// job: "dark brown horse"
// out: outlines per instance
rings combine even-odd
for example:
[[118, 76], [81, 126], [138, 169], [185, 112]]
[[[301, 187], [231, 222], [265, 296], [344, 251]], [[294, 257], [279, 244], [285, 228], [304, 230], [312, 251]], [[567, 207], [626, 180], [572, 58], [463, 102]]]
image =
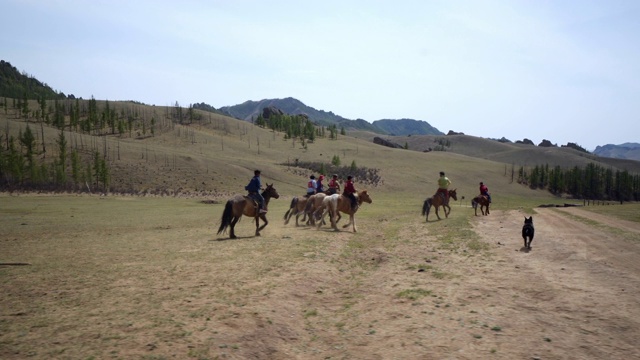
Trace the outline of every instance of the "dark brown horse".
[[[475, 215], [477, 216], [477, 210], [479, 204], [481, 206], [480, 207], [482, 215], [489, 215], [489, 207], [490, 203], [488, 197], [484, 195], [479, 195], [472, 199], [472, 200], [471, 204], [475, 211]], [[485, 211], [483, 208], [486, 208], [486, 213]]]
[[[426, 199], [423, 204], [422, 213], [423, 216], [426, 215], [426, 221], [428, 221], [428, 217], [430, 212], [431, 205], [435, 207], [436, 216], [437, 216], [439, 220], [441, 219], [438, 211], [440, 206], [442, 206], [445, 212], [445, 216], [447, 219], [451, 209], [443, 193], [437, 192], [434, 196]], [[449, 197], [457, 201], [457, 196], [456, 189], [448, 191]]]
[[[260, 236], [260, 230], [267, 226], [268, 222], [265, 214], [260, 214], [259, 211], [257, 202], [248, 196], [236, 195], [226, 203], [222, 216], [220, 226], [218, 230], [218, 234], [224, 233], [229, 226], [230, 230], [230, 238], [235, 240], [236, 236], [234, 230], [235, 225], [243, 215], [255, 218], [256, 226], [255, 236]], [[268, 184], [262, 194], [265, 201], [265, 207], [266, 209], [271, 198], [279, 199], [279, 194], [272, 184]], [[259, 221], [261, 218], [264, 223], [262, 226], [259, 226]]]

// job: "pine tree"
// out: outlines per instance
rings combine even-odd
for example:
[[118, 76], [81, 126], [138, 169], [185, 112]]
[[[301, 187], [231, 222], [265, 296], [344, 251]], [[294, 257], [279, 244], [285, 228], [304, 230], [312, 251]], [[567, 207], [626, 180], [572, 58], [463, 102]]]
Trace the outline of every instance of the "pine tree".
[[56, 169], [56, 179], [59, 184], [64, 185], [66, 182], [66, 172], [67, 150], [67, 142], [64, 134], [64, 130], [61, 130], [58, 137], [56, 143], [58, 146], [59, 156], [58, 163]]

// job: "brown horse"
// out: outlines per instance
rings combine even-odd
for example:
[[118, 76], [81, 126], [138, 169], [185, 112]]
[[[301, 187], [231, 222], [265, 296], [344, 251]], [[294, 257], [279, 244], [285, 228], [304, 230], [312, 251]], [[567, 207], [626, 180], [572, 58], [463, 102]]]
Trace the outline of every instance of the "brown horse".
[[316, 213], [316, 212], [323, 204], [323, 200], [328, 196], [326, 192], [321, 192], [323, 193], [318, 193], [310, 196], [305, 209], [305, 214], [309, 217], [306, 225], [316, 226], [315, 222], [319, 217], [320, 212]]
[[[482, 215], [489, 215], [489, 207], [490, 203], [488, 197], [484, 195], [479, 195], [472, 199], [472, 200], [471, 204], [475, 211], [475, 216], [477, 216], [477, 210], [479, 204], [481, 209]], [[484, 209], [483, 211], [483, 206], [486, 210], [486, 213]]]
[[305, 210], [309, 202], [309, 198], [305, 197], [297, 197], [297, 196], [292, 199], [289, 210], [288, 209], [284, 216], [285, 222], [284, 224], [287, 225], [291, 217], [295, 214], [296, 226], [300, 226], [299, 225], [298, 219], [300, 215], [304, 215], [302, 221], [305, 221], [307, 213], [306, 214]]
[[[244, 215], [255, 218], [256, 226], [255, 236], [260, 236], [260, 230], [267, 226], [268, 222], [266, 218], [266, 214], [260, 214], [258, 210], [258, 203], [249, 196], [237, 195], [228, 201], [227, 200], [222, 216], [220, 226], [218, 230], [218, 234], [225, 232], [228, 226], [230, 229], [230, 238], [235, 240], [236, 236], [234, 230], [235, 225], [240, 219]], [[279, 194], [272, 184], [268, 184], [262, 194], [265, 201], [265, 207], [266, 209], [271, 198], [279, 199]], [[264, 223], [262, 226], [259, 226], [259, 220], [262, 219]]]
[[[371, 204], [372, 200], [367, 190], [363, 190], [358, 192], [356, 196], [358, 205], [353, 210], [351, 207], [351, 199], [343, 195], [338, 198], [337, 211], [337, 218], [335, 221], [336, 225], [341, 217], [340, 212], [350, 215], [350, 220], [348, 224], [343, 225], [343, 228], [345, 228], [352, 224], [353, 232], [357, 232], [357, 230], [354, 216], [357, 211], [364, 202]], [[314, 216], [321, 211], [325, 209], [321, 207], [314, 212]]]
[[[441, 205], [444, 209], [445, 215], [447, 219], [451, 209], [445, 197], [441, 192], [437, 192], [434, 196], [426, 199], [423, 204], [422, 213], [423, 216], [426, 215], [426, 221], [428, 221], [428, 217], [430, 212], [431, 205], [435, 207], [436, 215], [440, 221], [440, 218], [438, 210]], [[457, 201], [457, 196], [456, 189], [448, 191], [449, 197]]]

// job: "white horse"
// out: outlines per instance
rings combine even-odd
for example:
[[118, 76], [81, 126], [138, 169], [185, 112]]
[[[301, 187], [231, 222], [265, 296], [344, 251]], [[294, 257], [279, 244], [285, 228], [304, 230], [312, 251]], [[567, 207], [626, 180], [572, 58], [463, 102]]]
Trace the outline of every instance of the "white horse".
[[339, 231], [336, 224], [336, 215], [338, 215], [338, 199], [342, 195], [336, 194], [325, 196], [322, 200], [322, 204], [317, 208], [313, 214], [314, 217], [322, 211], [322, 215], [317, 223], [317, 228], [319, 228], [324, 221], [324, 218], [328, 212], [330, 218], [331, 226], [335, 231]]

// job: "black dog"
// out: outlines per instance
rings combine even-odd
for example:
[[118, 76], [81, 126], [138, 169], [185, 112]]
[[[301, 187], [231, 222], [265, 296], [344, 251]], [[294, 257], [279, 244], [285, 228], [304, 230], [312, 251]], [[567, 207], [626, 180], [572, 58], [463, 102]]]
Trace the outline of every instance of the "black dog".
[[531, 249], [531, 243], [534, 237], [534, 230], [533, 221], [532, 217], [526, 218], [525, 216], [524, 224], [522, 230], [522, 236], [524, 240], [524, 244], [525, 248], [530, 249]]

